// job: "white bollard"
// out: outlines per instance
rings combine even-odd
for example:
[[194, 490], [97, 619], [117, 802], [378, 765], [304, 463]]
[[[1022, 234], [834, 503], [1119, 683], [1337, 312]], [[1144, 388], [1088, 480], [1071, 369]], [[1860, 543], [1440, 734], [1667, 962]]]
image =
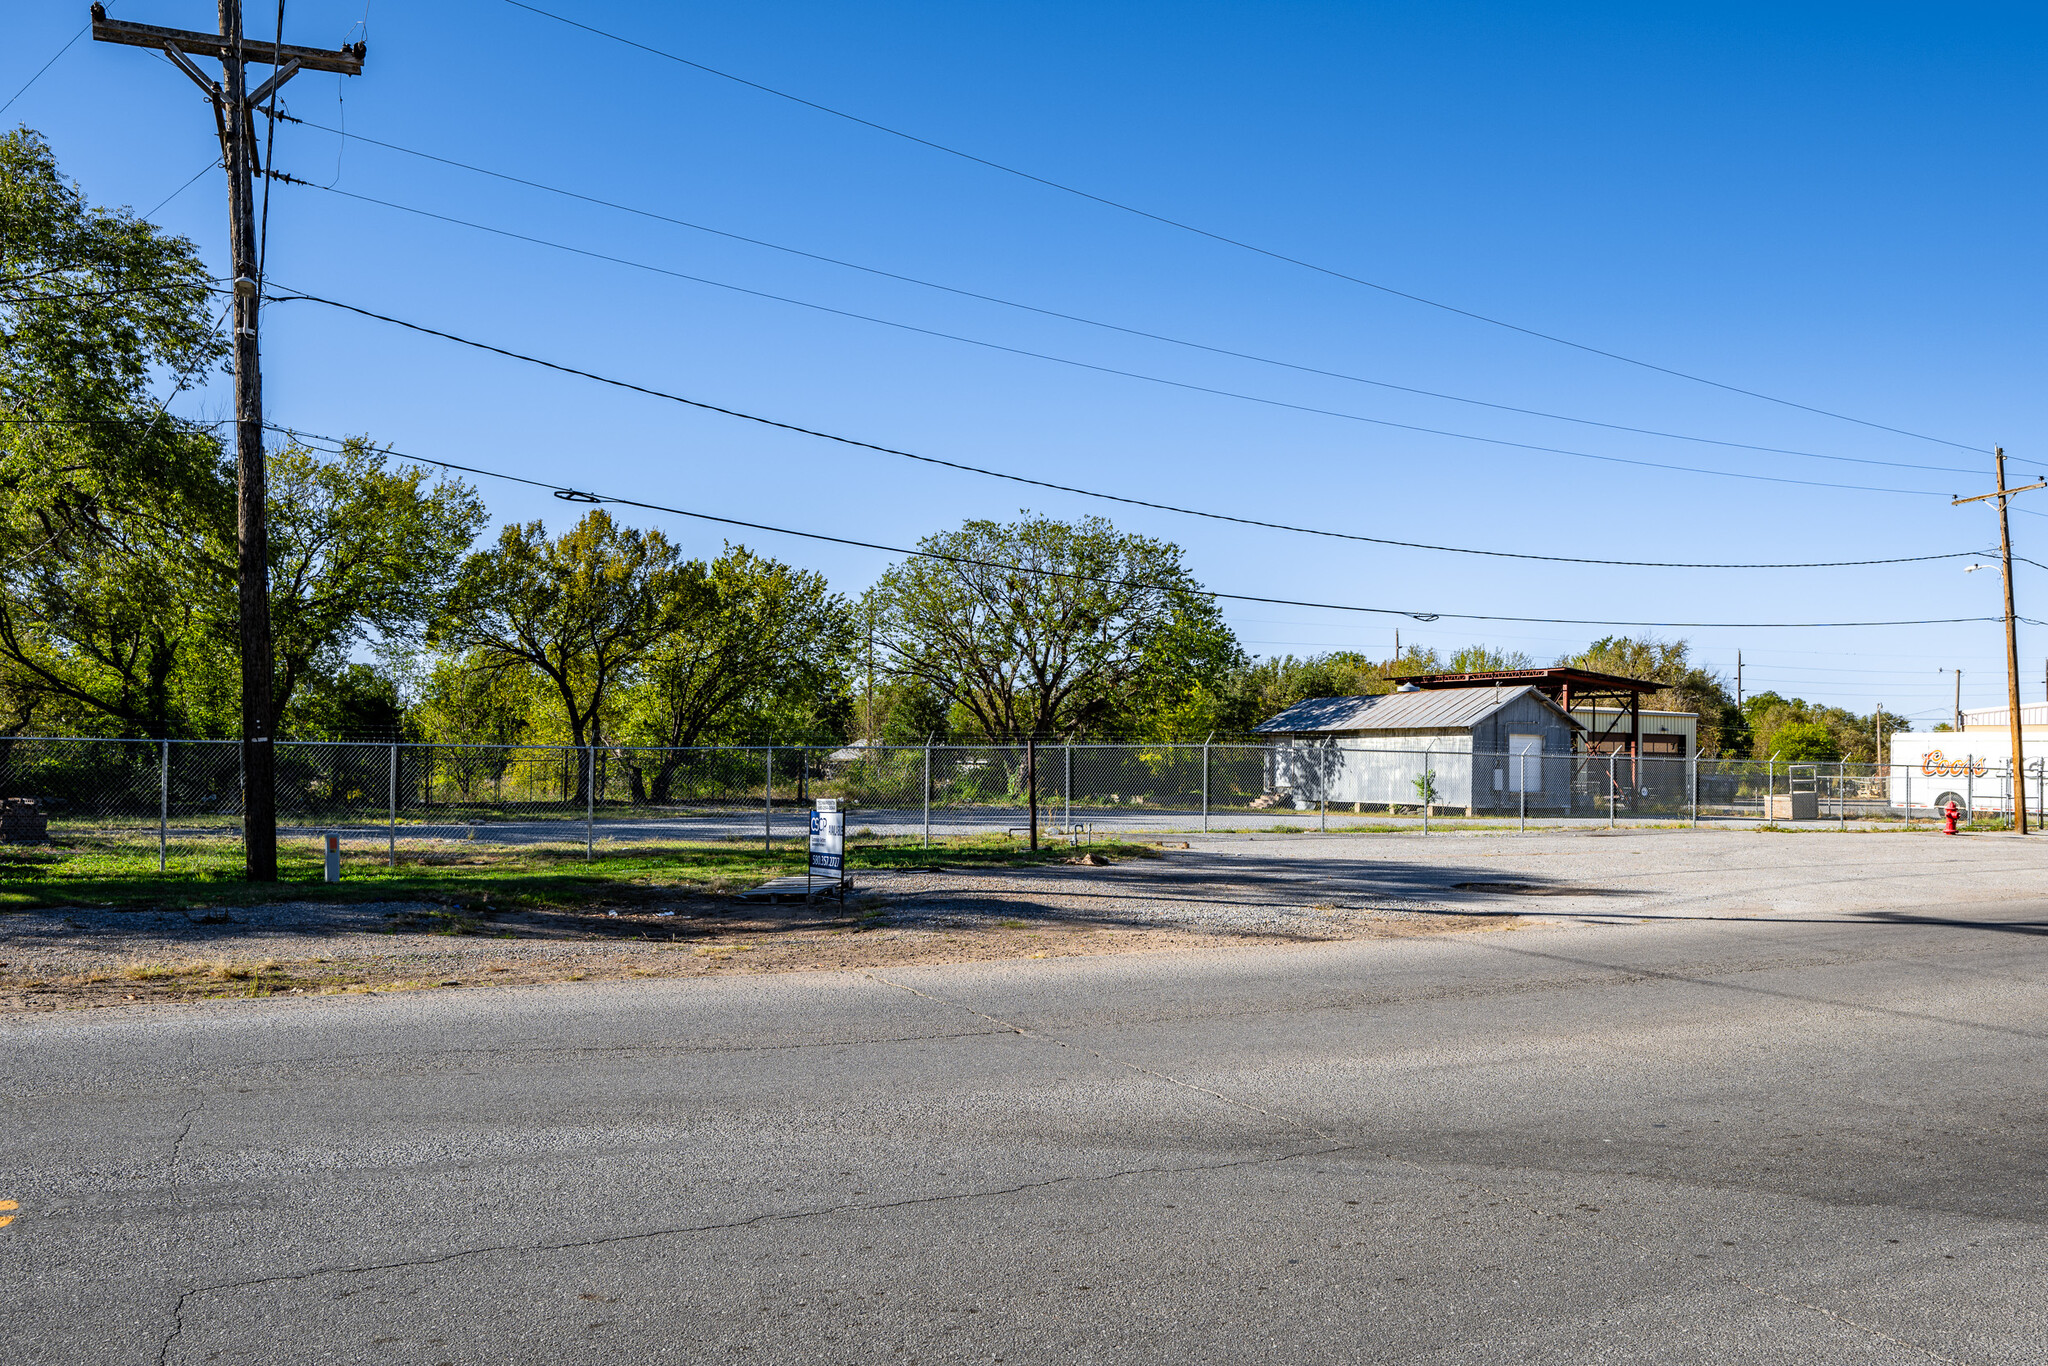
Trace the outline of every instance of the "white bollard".
[[336, 833], [330, 832], [325, 835], [325, 881], [330, 884], [340, 882], [340, 836]]

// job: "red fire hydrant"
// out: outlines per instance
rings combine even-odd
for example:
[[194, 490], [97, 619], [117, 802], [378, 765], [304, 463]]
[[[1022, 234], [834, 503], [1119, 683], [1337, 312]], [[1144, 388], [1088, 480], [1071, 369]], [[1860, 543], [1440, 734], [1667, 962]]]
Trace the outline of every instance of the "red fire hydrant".
[[1953, 835], [1957, 834], [1957, 824], [1960, 813], [1960, 808], [1955, 800], [1951, 799], [1945, 806], [1943, 810], [1945, 825], [1944, 834]]

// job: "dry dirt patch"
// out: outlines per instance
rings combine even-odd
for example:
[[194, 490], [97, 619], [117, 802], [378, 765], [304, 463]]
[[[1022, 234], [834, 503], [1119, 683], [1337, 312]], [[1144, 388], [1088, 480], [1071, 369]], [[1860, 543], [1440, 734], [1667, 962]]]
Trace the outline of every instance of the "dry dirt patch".
[[850, 903], [759, 905], [703, 894], [560, 910], [415, 903], [339, 907], [318, 903], [171, 911], [64, 910], [0, 916], [0, 1013], [216, 999], [288, 997], [587, 981], [853, 969], [1398, 937], [1502, 927], [1517, 920], [1512, 911], [1476, 915], [1361, 898], [1339, 905], [1327, 890], [1296, 883], [1220, 881], [1189, 867], [1176, 877], [1150, 859], [1142, 864], [981, 870], [930, 868], [868, 875]]

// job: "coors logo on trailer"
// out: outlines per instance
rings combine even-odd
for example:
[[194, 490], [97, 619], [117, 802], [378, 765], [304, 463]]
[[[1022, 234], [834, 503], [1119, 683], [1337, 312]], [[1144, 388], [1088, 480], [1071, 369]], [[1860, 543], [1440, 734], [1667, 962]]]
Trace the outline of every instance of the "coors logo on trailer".
[[1935, 777], [1949, 776], [1956, 777], [1970, 776], [1985, 777], [1990, 772], [1987, 764], [1983, 758], [1967, 758], [1963, 760], [1946, 760], [1941, 749], [1933, 749], [1926, 754], [1921, 763], [1921, 770], [1924, 776]]

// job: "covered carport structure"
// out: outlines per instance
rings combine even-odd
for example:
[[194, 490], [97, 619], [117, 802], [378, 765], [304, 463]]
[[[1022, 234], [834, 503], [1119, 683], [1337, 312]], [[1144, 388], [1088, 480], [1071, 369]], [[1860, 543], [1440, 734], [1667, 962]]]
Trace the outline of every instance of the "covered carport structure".
[[[1414, 675], [1400, 681], [1425, 690], [1490, 686], [1528, 686], [1550, 697], [1568, 716], [1575, 706], [1614, 702], [1614, 724], [1601, 731], [1587, 730], [1580, 738], [1587, 754], [1622, 753], [1630, 758], [1629, 807], [1633, 811], [1641, 785], [1638, 769], [1642, 752], [1642, 698], [1662, 690], [1660, 683], [1568, 666]], [[1626, 714], [1626, 730], [1622, 729], [1624, 707]]]

